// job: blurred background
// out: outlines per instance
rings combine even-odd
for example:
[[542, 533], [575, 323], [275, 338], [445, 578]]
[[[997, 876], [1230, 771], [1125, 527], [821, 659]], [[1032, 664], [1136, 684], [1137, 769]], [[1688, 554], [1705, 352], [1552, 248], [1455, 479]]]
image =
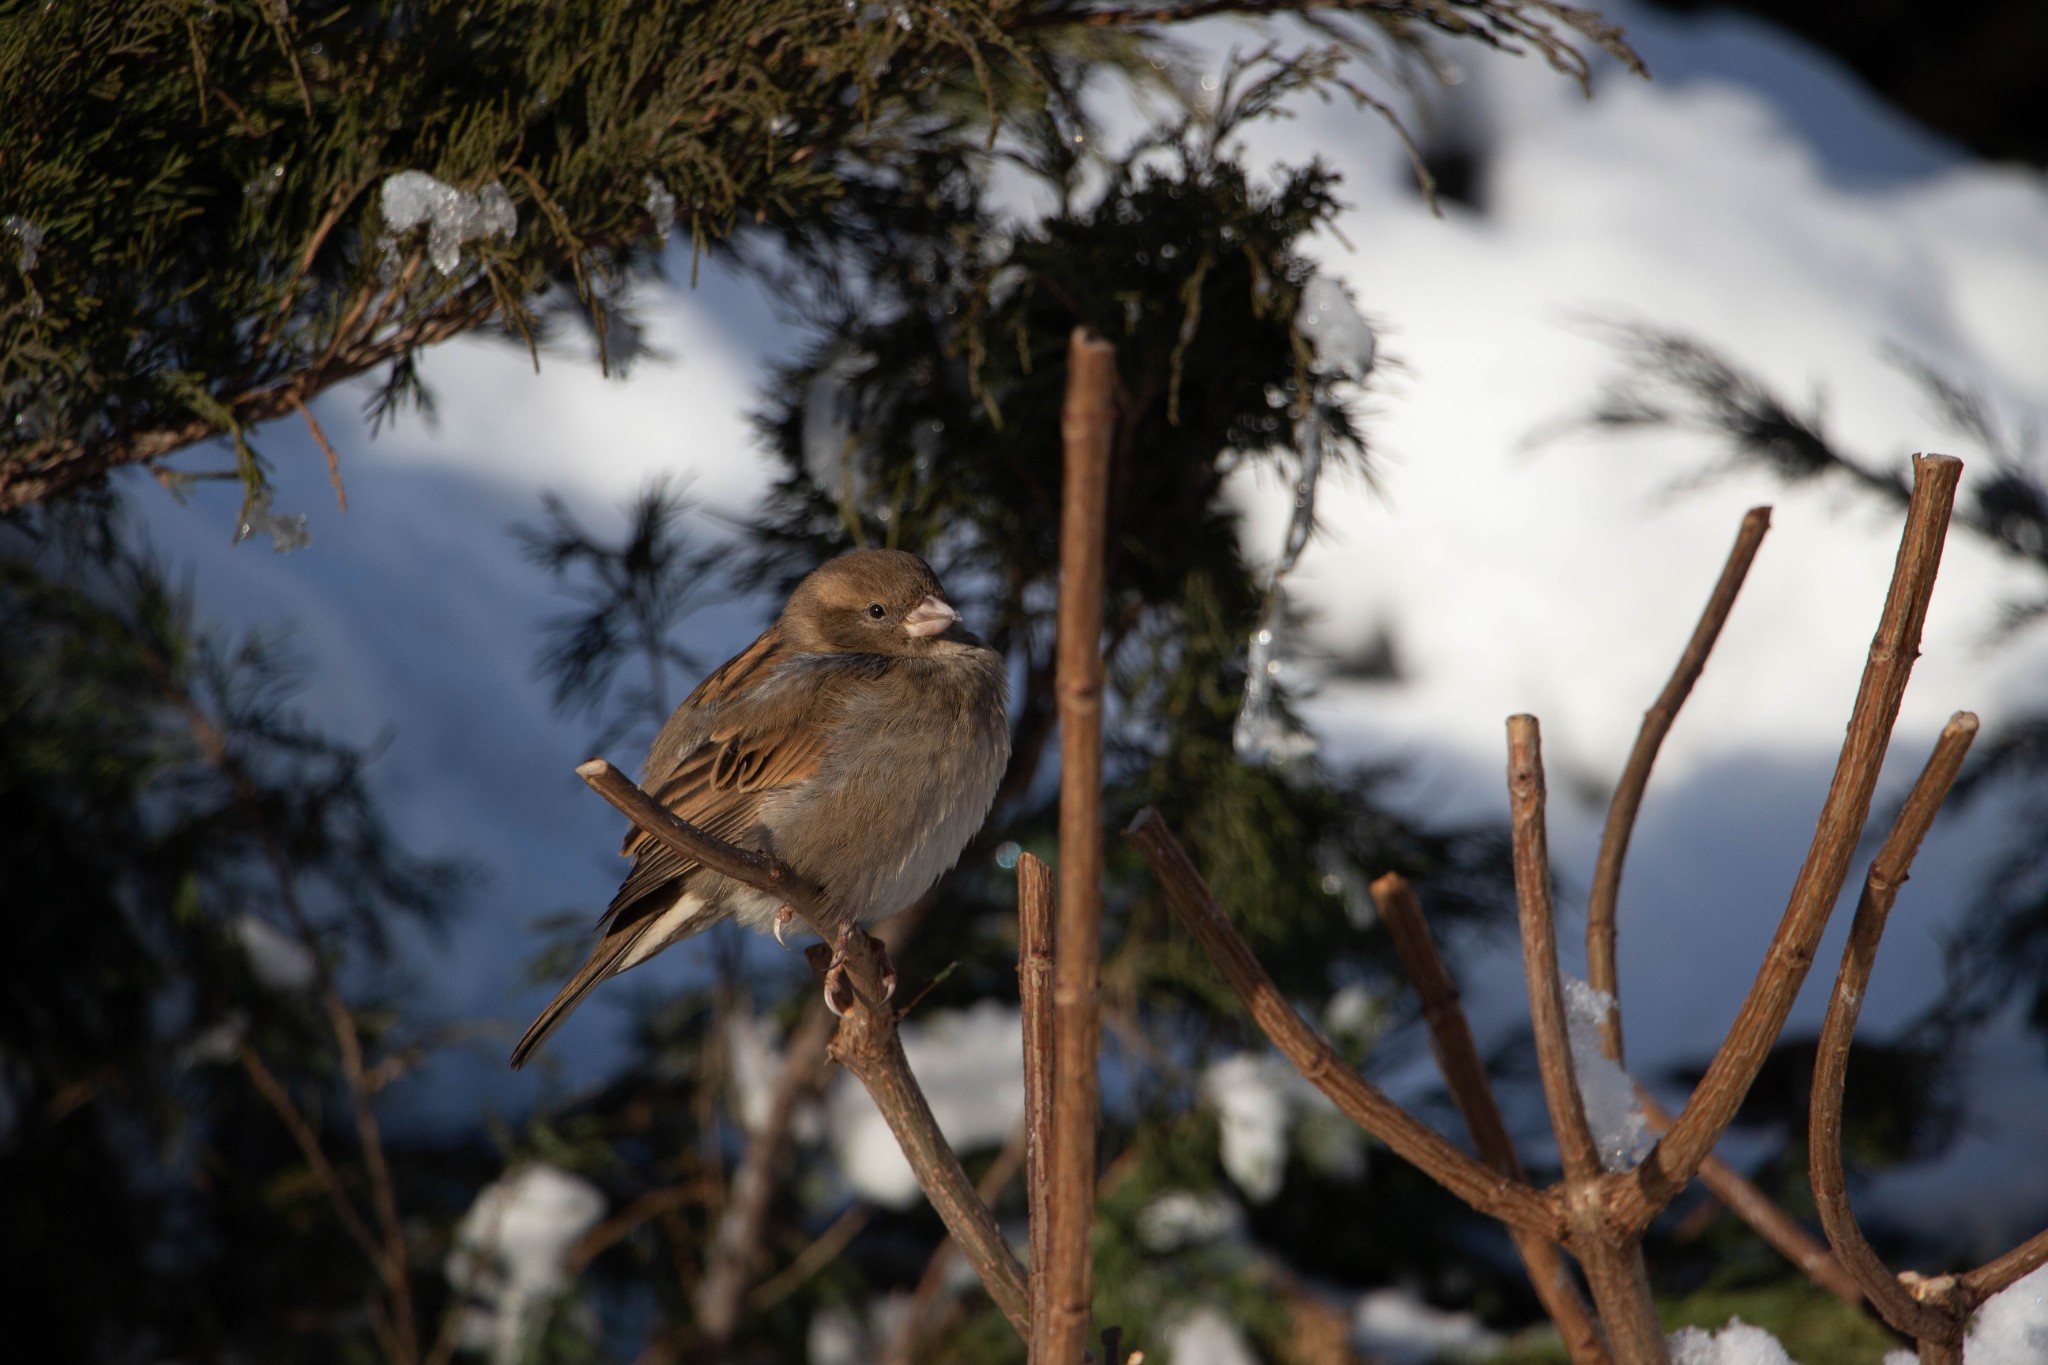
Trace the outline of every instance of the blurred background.
[[[1516, 52], [1372, 13], [1087, 27], [1067, 5], [979, 74], [957, 56], [835, 157], [834, 197], [749, 204], [727, 232], [697, 231], [658, 175], [603, 188], [645, 208], [610, 252], [595, 325], [563, 272], [523, 336], [494, 322], [327, 389], [309, 403], [347, 491], [339, 510], [321, 443], [295, 414], [178, 454], [213, 483], [121, 468], [5, 520], [0, 1148], [6, 1294], [50, 1324], [65, 1360], [1009, 1360], [1022, 1353], [957, 1263], [863, 1092], [784, 1051], [815, 995], [801, 955], [723, 928], [606, 986], [520, 1074], [505, 1053], [575, 960], [617, 882], [620, 821], [570, 770], [595, 753], [633, 771], [667, 709], [768, 622], [797, 574], [854, 544], [896, 544], [932, 558], [974, 627], [1012, 659], [1017, 758], [986, 832], [900, 934], [907, 1046], [946, 1130], [1021, 1228], [1013, 883], [1020, 847], [1051, 858], [1050, 617], [1062, 347], [1077, 320], [1110, 334], [1137, 415], [1119, 447], [1111, 548], [1111, 816], [1160, 804], [1280, 981], [1379, 1085], [1463, 1142], [1364, 885], [1391, 868], [1417, 881], [1531, 1166], [1551, 1166], [1505, 870], [1504, 717], [1542, 718], [1567, 970], [1583, 975], [1583, 907], [1607, 801], [1641, 717], [1677, 658], [1747, 506], [1773, 505], [1772, 529], [1716, 653], [1658, 762], [1621, 892], [1620, 979], [1630, 1070], [1675, 1109], [1736, 1013], [1810, 838], [1896, 550], [1910, 452], [1959, 454], [1964, 488], [1873, 823], [1885, 823], [1950, 712], [1978, 711], [1986, 736], [1902, 896], [1872, 982], [1848, 1090], [1856, 1207], [1895, 1265], [1932, 1271], [1993, 1256], [2048, 1223], [2048, 322], [2048, 16], [2017, 0], [1918, 13], [1904, 2], [1603, 4], [1608, 42], [1538, 6], [1564, 56], [1509, 33]], [[1100, 1317], [1167, 1362], [1558, 1359], [1506, 1240], [1353, 1130], [1269, 1053], [1129, 860], [1112, 860]], [[1656, 1228], [1650, 1255], [1672, 1322], [1764, 1321], [1806, 1362], [1878, 1360], [1889, 1343], [1696, 1190]], [[1844, 912], [1723, 1155], [1805, 1220], [1805, 1085]], [[26, 338], [63, 310], [64, 217], [14, 205], [0, 164], [14, 425], [42, 409]], [[798, 1093], [787, 1159], [736, 1302], [708, 1304], [712, 1237], [779, 1084]], [[404, 228], [386, 207], [335, 239], [367, 270]], [[940, 24], [938, 11], [847, 6], [848, 29]], [[509, 175], [518, 244], [550, 212]]]

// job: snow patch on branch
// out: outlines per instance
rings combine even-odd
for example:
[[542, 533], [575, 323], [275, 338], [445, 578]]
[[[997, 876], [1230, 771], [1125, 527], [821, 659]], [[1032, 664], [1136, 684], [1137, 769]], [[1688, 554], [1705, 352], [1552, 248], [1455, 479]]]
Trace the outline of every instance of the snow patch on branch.
[[383, 240], [388, 250], [395, 245], [395, 236], [425, 223], [429, 227], [428, 252], [432, 264], [444, 276], [457, 272], [463, 243], [490, 237], [510, 239], [518, 228], [516, 211], [505, 188], [496, 179], [474, 191], [460, 190], [423, 171], [409, 170], [393, 174], [384, 180], [380, 197], [381, 212], [391, 233]]
[[1603, 1168], [1611, 1172], [1628, 1170], [1646, 1154], [1652, 1144], [1648, 1123], [1631, 1079], [1621, 1066], [1603, 1054], [1600, 1044], [1600, 1025], [1614, 1007], [1614, 996], [1591, 987], [1587, 982], [1568, 975], [1563, 980], [1570, 1048], [1579, 1089]]

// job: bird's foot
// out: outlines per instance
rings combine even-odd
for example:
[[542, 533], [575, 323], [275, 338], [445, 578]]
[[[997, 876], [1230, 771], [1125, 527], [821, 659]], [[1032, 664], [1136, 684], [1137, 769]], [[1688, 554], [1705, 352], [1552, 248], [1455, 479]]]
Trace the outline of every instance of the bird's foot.
[[786, 950], [788, 946], [784, 936], [788, 927], [796, 918], [794, 910], [789, 905], [783, 905], [776, 912], [772, 921], [772, 932], [779, 945]]
[[[835, 1017], [843, 1017], [848, 1007], [842, 1007], [838, 1001], [841, 987], [846, 984], [846, 967], [853, 934], [863, 932], [850, 926], [833, 940], [831, 961], [825, 972], [823, 984], [824, 1001]], [[880, 940], [870, 938], [877, 962], [884, 1003], [893, 998], [897, 983], [897, 976], [886, 948]]]

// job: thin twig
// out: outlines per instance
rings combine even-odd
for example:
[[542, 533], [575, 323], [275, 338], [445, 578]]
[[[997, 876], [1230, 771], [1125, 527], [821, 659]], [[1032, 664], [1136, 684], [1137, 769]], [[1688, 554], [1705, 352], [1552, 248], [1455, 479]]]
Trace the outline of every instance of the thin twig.
[[823, 1073], [834, 1020], [821, 995], [814, 995], [791, 1033], [770, 1096], [768, 1111], [750, 1140], [731, 1180], [729, 1197], [711, 1241], [706, 1272], [696, 1299], [698, 1326], [706, 1345], [718, 1351], [728, 1345], [741, 1320], [741, 1309], [766, 1256], [763, 1237], [778, 1180], [792, 1148], [791, 1132], [798, 1107]]
[[2004, 1289], [2048, 1262], [2048, 1229], [2044, 1229], [2010, 1252], [1960, 1277], [1979, 1296], [1988, 1297]]
[[1019, 981], [1023, 1047], [1027, 1212], [1032, 1293], [1041, 1293], [1041, 1279], [1048, 1261], [1047, 1241], [1050, 1235], [1049, 1150], [1053, 1119], [1054, 1031], [1052, 989], [1054, 914], [1052, 873], [1045, 863], [1030, 853], [1021, 853], [1017, 868], [1019, 912]]
[[637, 1197], [623, 1209], [602, 1221], [571, 1245], [562, 1260], [563, 1271], [572, 1279], [581, 1275], [591, 1262], [640, 1226], [670, 1210], [708, 1203], [713, 1186], [710, 1181], [694, 1180], [687, 1183], [659, 1187]]
[[1586, 935], [1589, 984], [1614, 1002], [1600, 1024], [1602, 1052], [1619, 1064], [1624, 1058], [1616, 952], [1618, 891], [1632, 833], [1655, 759], [1680, 710], [1703, 670], [1769, 526], [1771, 508], [1759, 506], [1746, 512], [1719, 578], [1672, 675], [1645, 716], [1610, 803], [1589, 895]]
[[[1843, 1095], [1850, 1046], [1886, 920], [1918, 850], [1962, 764], [1979, 727], [1976, 715], [1960, 711], [1948, 722], [1867, 875], [1818, 1042], [1812, 1086], [1809, 1137], [1810, 1178], [1816, 1203], [1831, 1246], [1887, 1323], [1915, 1338], [1961, 1341], [1963, 1319], [1908, 1293], [1865, 1240], [1847, 1197], [1841, 1139]], [[1964, 1303], [1963, 1316], [1975, 1305]]]
[[848, 1208], [797, 1254], [786, 1267], [753, 1289], [748, 1296], [748, 1308], [760, 1312], [787, 1298], [838, 1257], [875, 1216], [876, 1206], [870, 1203], [859, 1203]]
[[339, 1176], [320, 1145], [319, 1138], [294, 1101], [252, 1047], [244, 1045], [240, 1059], [257, 1090], [283, 1122], [351, 1239], [355, 1242], [382, 1277], [388, 1279], [382, 1249], [346, 1193]]
[[1099, 1110], [1099, 994], [1102, 852], [1101, 803], [1102, 632], [1109, 465], [1114, 427], [1115, 348], [1088, 328], [1078, 327], [1070, 340], [1068, 381], [1062, 417], [1064, 463], [1055, 688], [1061, 728], [1060, 856], [1053, 994], [1056, 1039], [1046, 1258], [1030, 1336], [1033, 1365], [1073, 1365], [1085, 1351], [1092, 1299], [1090, 1240], [1096, 1178], [1096, 1129]]
[[1610, 1192], [1609, 1203], [1619, 1225], [1639, 1232], [1690, 1182], [1733, 1118], [1781, 1030], [1808, 971], [1866, 821], [1890, 735], [1918, 648], [1962, 465], [1952, 457], [1925, 454], [1914, 459], [1914, 488], [1887, 598], [1870, 651], [1837, 768], [1814, 837], [1764, 961], [1734, 1023], [1687, 1104], [1651, 1153]]
[[[846, 969], [854, 998], [830, 1044], [829, 1054], [860, 1080], [876, 1103], [923, 1190], [999, 1307], [1022, 1335], [1027, 1327], [1023, 1271], [941, 1132], [903, 1054], [894, 1011], [886, 1004], [877, 946], [865, 933], [854, 932], [847, 937]], [[838, 937], [839, 911], [818, 887], [773, 858], [726, 843], [683, 821], [651, 798], [611, 763], [593, 758], [576, 771], [596, 791], [648, 834], [702, 866], [779, 898], [827, 943]]]
[[306, 424], [312, 437], [323, 453], [340, 511], [345, 513], [348, 509], [346, 493], [340, 472], [338, 455], [311, 409], [297, 394], [292, 394], [291, 402]]
[[[1405, 877], [1390, 872], [1371, 883], [1370, 892], [1421, 1005], [1439, 1067], [1482, 1160], [1500, 1174], [1520, 1181], [1524, 1172], [1471, 1031], [1454, 982], [1441, 957], [1416, 898]], [[1605, 1365], [1611, 1360], [1602, 1336], [1574, 1282], [1560, 1247], [1553, 1241], [1510, 1227], [1510, 1231], [1534, 1290], [1560, 1334], [1574, 1365]]]
[[1475, 1210], [1514, 1227], [1557, 1241], [1565, 1236], [1564, 1217], [1556, 1200], [1524, 1182], [1484, 1166], [1434, 1132], [1357, 1074], [1328, 1041], [1294, 1009], [1223, 914], [1182, 846], [1155, 810], [1146, 807], [1125, 831], [1125, 838], [1146, 858], [1173, 909], [1276, 1047], [1348, 1117]]
[[331, 983], [324, 992], [326, 1009], [338, 1043], [355, 1125], [371, 1189], [372, 1203], [382, 1230], [387, 1281], [392, 1302], [393, 1330], [402, 1349], [397, 1359], [400, 1364], [419, 1359], [419, 1343], [410, 1283], [409, 1259], [403, 1224], [398, 1213], [394, 1184], [387, 1161], [364, 1067], [357, 1021], [337, 990]]

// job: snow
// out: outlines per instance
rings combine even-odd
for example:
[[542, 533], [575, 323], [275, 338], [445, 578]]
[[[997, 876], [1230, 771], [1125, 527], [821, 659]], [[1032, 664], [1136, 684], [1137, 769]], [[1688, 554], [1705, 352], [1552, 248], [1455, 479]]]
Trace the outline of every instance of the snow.
[[1330, 276], [1318, 275], [1305, 286], [1297, 311], [1296, 328], [1310, 341], [1318, 366], [1354, 383], [1364, 383], [1375, 367], [1378, 343], [1371, 327], [1360, 313], [1342, 283]]
[[305, 945], [257, 916], [243, 912], [231, 921], [231, 927], [259, 984], [275, 993], [291, 993], [305, 990], [315, 983], [318, 963]]
[[429, 225], [429, 259], [443, 276], [457, 273], [463, 243], [488, 237], [510, 238], [517, 231], [517, 214], [502, 183], [494, 179], [475, 191], [460, 190], [421, 170], [406, 170], [386, 177], [380, 195], [381, 214], [393, 236], [424, 223]]
[[1281, 1191], [1292, 1137], [1303, 1159], [1317, 1172], [1334, 1178], [1353, 1179], [1364, 1173], [1365, 1149], [1359, 1130], [1286, 1060], [1271, 1054], [1231, 1053], [1208, 1064], [1200, 1082], [1201, 1097], [1218, 1115], [1220, 1159], [1226, 1174], [1253, 1204], [1268, 1203]]
[[[735, 1107], [741, 1127], [749, 1133], [758, 1132], [766, 1123], [773, 1101], [773, 1091], [782, 1074], [785, 1059], [781, 1032], [771, 1019], [748, 1011], [736, 1011], [727, 1022], [728, 1058], [735, 1095]], [[822, 1118], [815, 1102], [807, 1099], [800, 1101], [791, 1118], [791, 1132], [796, 1141], [805, 1145], [817, 1141], [823, 1132]]]
[[647, 192], [646, 209], [656, 226], [661, 245], [666, 245], [671, 227], [675, 220], [678, 201], [675, 195], [660, 178], [649, 173], [644, 181]]
[[[963, 1011], [934, 1011], [928, 1016], [914, 1015], [899, 1028], [904, 1051], [945, 1137], [958, 1153], [1005, 1144], [1023, 1119], [1022, 1020], [1018, 1009], [987, 1000]], [[828, 1094], [826, 1124], [830, 1142], [850, 1188], [860, 1196], [891, 1208], [907, 1207], [923, 1197], [883, 1117], [859, 1083], [841, 1071]]]
[[602, 1194], [585, 1179], [552, 1165], [534, 1162], [484, 1188], [460, 1222], [444, 1269], [453, 1290], [467, 1300], [458, 1330], [462, 1347], [488, 1352], [495, 1365], [517, 1365], [532, 1335], [543, 1326], [555, 1300], [570, 1286], [562, 1261], [571, 1246], [602, 1219], [606, 1207]]
[[17, 265], [24, 275], [36, 268], [40, 248], [45, 236], [44, 229], [39, 225], [19, 215], [10, 215], [0, 220], [0, 228], [15, 238], [18, 244]]
[[273, 509], [273, 490], [266, 485], [248, 498], [234, 538], [237, 543], [257, 535], [269, 535], [275, 553], [284, 554], [310, 545], [312, 539], [306, 514], [278, 514]]
[[1570, 1049], [1583, 1106], [1605, 1170], [1626, 1171], [1646, 1154], [1654, 1141], [1632, 1080], [1620, 1066], [1601, 1051], [1599, 1026], [1613, 1008], [1614, 996], [1597, 990], [1581, 979], [1567, 975], [1563, 981]]
[[1202, 1193], [1186, 1190], [1171, 1190], [1156, 1197], [1140, 1211], [1136, 1220], [1137, 1239], [1148, 1249], [1162, 1254], [1191, 1246], [1242, 1239], [1247, 1224], [1242, 1206], [1224, 1193]]
[[1695, 1327], [1682, 1328], [1668, 1338], [1672, 1365], [1796, 1365], [1784, 1348], [1768, 1331], [1742, 1322], [1739, 1317], [1733, 1317], [1718, 1333]]
[[1291, 1067], [1277, 1058], [1239, 1052], [1211, 1064], [1204, 1073], [1201, 1088], [1203, 1098], [1217, 1110], [1221, 1161], [1226, 1173], [1253, 1203], [1269, 1203], [1279, 1192], [1283, 1182], [1292, 1114], [1287, 1095], [1288, 1077], [1294, 1074]]
[[1356, 1348], [1387, 1365], [1422, 1365], [1443, 1360], [1484, 1359], [1502, 1350], [1504, 1339], [1490, 1330], [1472, 1313], [1446, 1311], [1432, 1306], [1407, 1287], [1394, 1286], [1370, 1291], [1360, 1296], [1353, 1309], [1352, 1341]]
[[2048, 1266], [2040, 1267], [1982, 1305], [1965, 1340], [1964, 1365], [2041, 1365], [2048, 1360]]
[[1260, 1359], [1241, 1330], [1220, 1309], [1204, 1304], [1169, 1324], [1163, 1331], [1166, 1359], [1173, 1365], [1259, 1365]]

